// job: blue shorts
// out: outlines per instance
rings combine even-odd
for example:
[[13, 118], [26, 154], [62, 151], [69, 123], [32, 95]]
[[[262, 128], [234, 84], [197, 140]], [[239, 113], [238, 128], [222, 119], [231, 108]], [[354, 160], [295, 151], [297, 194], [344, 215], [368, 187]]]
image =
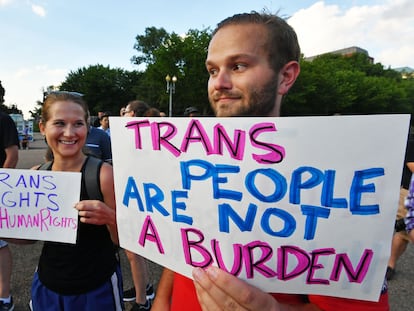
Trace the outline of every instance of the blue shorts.
[[110, 279], [101, 286], [92, 291], [79, 295], [61, 295], [49, 289], [43, 285], [39, 279], [37, 270], [35, 273], [32, 284], [31, 294], [33, 311], [103, 311], [120, 311], [124, 310], [124, 306], [122, 296], [122, 279], [120, 266], [118, 265], [117, 270], [111, 277]]

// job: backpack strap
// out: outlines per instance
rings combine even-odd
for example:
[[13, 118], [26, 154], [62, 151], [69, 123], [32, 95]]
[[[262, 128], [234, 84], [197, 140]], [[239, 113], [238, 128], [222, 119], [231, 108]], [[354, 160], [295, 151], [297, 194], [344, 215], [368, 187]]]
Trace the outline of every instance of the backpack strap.
[[103, 201], [103, 195], [101, 191], [100, 184], [100, 170], [103, 164], [102, 160], [92, 156], [88, 156], [85, 166], [84, 174], [82, 174], [82, 178], [83, 178], [87, 193], [89, 198], [92, 199]]

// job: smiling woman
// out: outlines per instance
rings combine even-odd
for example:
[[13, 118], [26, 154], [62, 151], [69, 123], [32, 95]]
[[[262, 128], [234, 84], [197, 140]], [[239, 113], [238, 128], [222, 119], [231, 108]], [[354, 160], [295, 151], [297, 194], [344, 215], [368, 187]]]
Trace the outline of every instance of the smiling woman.
[[79, 169], [83, 163], [84, 155], [82, 149], [85, 143], [88, 131], [87, 120], [87, 108], [86, 104], [78, 93], [72, 93], [57, 92], [47, 95], [42, 112], [42, 118], [39, 124], [40, 131], [44, 135], [49, 146], [52, 149], [55, 161], [59, 158], [65, 158], [69, 157], [73, 160], [77, 160]]
[[[35, 168], [43, 170], [75, 172], [82, 172], [81, 181], [80, 200], [75, 207], [79, 215], [70, 221], [60, 218], [48, 218], [47, 209], [40, 210], [38, 218], [42, 217], [54, 225], [59, 226], [74, 226], [77, 231], [77, 239], [75, 245], [46, 241], [44, 242], [37, 269], [34, 275], [31, 292], [32, 302], [32, 310], [37, 311], [41, 310], [60, 311], [67, 308], [74, 310], [101, 310], [118, 311], [123, 310], [122, 295], [122, 281], [120, 268], [114, 244], [118, 244], [118, 237], [115, 212], [115, 201], [112, 166], [100, 160], [88, 157], [82, 152], [88, 132], [88, 108], [80, 93], [64, 92], [53, 92], [46, 96], [42, 111], [42, 116], [39, 127], [53, 153], [53, 161]], [[87, 183], [100, 190], [90, 194], [88, 190]], [[84, 180], [87, 174], [93, 176], [91, 181]], [[86, 168], [94, 166], [94, 175]]]

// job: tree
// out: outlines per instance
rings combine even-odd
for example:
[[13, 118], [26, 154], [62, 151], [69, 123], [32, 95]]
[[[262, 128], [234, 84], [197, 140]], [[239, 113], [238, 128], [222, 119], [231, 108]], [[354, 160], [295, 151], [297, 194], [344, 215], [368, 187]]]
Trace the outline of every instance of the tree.
[[37, 124], [41, 118], [42, 108], [43, 103], [41, 101], [37, 101], [36, 103], [37, 105], [34, 109], [29, 111], [31, 118], [32, 119], [33, 119], [35, 124]]
[[98, 65], [83, 67], [75, 71], [70, 72], [60, 87], [60, 90], [75, 91], [83, 94], [88, 105], [92, 115], [100, 111], [107, 111], [111, 112], [117, 116], [121, 107], [125, 106], [128, 102], [137, 98], [137, 95], [134, 91], [139, 81], [142, 74], [137, 71], [128, 71], [118, 68], [113, 69], [108, 66]]
[[343, 114], [401, 113], [410, 113], [414, 111], [413, 83], [409, 81], [403, 81], [400, 74], [393, 70], [384, 68], [380, 63], [373, 64], [365, 54], [357, 53], [349, 57], [333, 54], [328, 54], [318, 57], [311, 62], [301, 59], [301, 73], [297, 81], [286, 98], [282, 109], [283, 115], [331, 115], [336, 113]]
[[154, 64], [154, 53], [157, 49], [168, 41], [169, 35], [163, 27], [158, 29], [155, 27], [147, 27], [145, 30], [145, 35], [136, 35], [136, 42], [134, 45], [134, 49], [136, 49], [140, 54], [132, 57], [131, 60], [132, 63], [137, 65], [146, 64]]
[[180, 36], [175, 33], [168, 34], [163, 28], [159, 29], [152, 27], [146, 29], [145, 35], [136, 37], [137, 41], [134, 48], [140, 53], [132, 58], [133, 63], [147, 66], [142, 79], [135, 90], [140, 96], [144, 100], [163, 111], [168, 111], [168, 106], [169, 100], [166, 91], [166, 83], [165, 78], [167, 74], [177, 76], [176, 91], [173, 97], [173, 115], [182, 115], [186, 107], [191, 106], [195, 106], [205, 114], [209, 114], [209, 107], [207, 95], [207, 82], [208, 76], [204, 65], [207, 53], [207, 49], [211, 34], [210, 29], [198, 30], [189, 30], [184, 36]]

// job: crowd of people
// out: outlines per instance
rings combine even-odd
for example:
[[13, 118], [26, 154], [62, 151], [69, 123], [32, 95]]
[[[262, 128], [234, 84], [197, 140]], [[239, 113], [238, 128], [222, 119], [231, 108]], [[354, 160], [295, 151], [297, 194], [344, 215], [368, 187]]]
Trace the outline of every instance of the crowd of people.
[[[216, 310], [365, 310], [389, 311], [386, 277], [378, 303], [373, 302], [317, 295], [302, 295], [267, 293], [218, 268], [193, 269], [193, 280], [164, 268], [155, 296], [154, 281], [149, 279], [148, 266], [145, 258], [126, 250], [134, 287], [123, 290], [118, 255], [119, 251], [113, 173], [110, 163], [112, 159], [110, 136], [109, 112], [99, 113], [97, 124], [91, 121], [88, 108], [81, 94], [62, 91], [51, 93], [45, 98], [39, 128], [49, 147], [48, 166], [39, 165], [32, 169], [82, 173], [81, 190], [81, 199], [75, 206], [78, 212], [78, 237], [75, 245], [53, 242], [44, 243], [32, 284], [31, 295], [31, 307], [33, 311], [84, 310], [125, 310], [124, 301], [135, 301], [131, 310], [175, 311]], [[300, 48], [295, 31], [281, 18], [273, 14], [253, 12], [235, 15], [220, 22], [214, 31], [208, 49], [206, 65], [209, 74], [208, 93], [210, 104], [217, 117], [246, 116], [279, 117], [283, 98], [294, 84], [300, 72]], [[7, 168], [15, 168], [18, 158], [18, 140], [14, 125], [4, 114], [0, 114], [0, 164]], [[5, 241], [0, 241], [0, 311], [13, 310], [13, 301], [10, 288], [11, 264], [11, 254]], [[118, 114], [127, 117], [163, 117], [162, 112], [140, 100], [131, 100]], [[404, 182], [402, 201], [408, 196], [407, 205], [411, 208], [407, 218], [403, 209], [406, 228], [414, 239], [414, 184], [409, 192], [408, 184]], [[196, 107], [188, 107], [182, 114], [187, 117], [197, 117], [201, 114]], [[90, 183], [85, 177], [92, 170], [97, 172]], [[14, 243], [34, 243], [30, 240], [13, 240]], [[395, 269], [395, 265], [390, 258], [389, 269]]]

